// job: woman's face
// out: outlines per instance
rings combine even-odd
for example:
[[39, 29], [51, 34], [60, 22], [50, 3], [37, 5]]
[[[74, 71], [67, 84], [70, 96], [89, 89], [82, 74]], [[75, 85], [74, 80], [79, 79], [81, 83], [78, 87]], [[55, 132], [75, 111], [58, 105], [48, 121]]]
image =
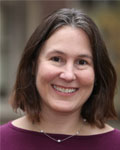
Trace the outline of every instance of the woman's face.
[[38, 59], [36, 78], [36, 86], [39, 93], [42, 99], [41, 102], [41, 107], [45, 109], [53, 110], [59, 112], [69, 112], [80, 111], [82, 106], [87, 100], [91, 94], [93, 89], [95, 76], [93, 63], [92, 52], [89, 40], [87, 35], [83, 30], [76, 28], [68, 26], [65, 26], [60, 28], [52, 34], [52, 35], [45, 43], [42, 49]]

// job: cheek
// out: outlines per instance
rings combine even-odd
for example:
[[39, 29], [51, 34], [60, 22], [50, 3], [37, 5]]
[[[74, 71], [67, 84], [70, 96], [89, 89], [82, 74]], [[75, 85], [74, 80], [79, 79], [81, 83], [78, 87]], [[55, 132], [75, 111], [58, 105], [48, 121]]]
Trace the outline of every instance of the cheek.
[[89, 70], [91, 71], [87, 70], [85, 71], [81, 71], [83, 72], [79, 73], [79, 79], [83, 85], [94, 85], [95, 75], [93, 70]]
[[47, 83], [53, 80], [59, 73], [59, 71], [57, 71], [57, 69], [48, 64], [43, 64], [39, 65], [37, 72], [36, 81], [36, 82], [40, 82], [44, 84], [46, 82]]

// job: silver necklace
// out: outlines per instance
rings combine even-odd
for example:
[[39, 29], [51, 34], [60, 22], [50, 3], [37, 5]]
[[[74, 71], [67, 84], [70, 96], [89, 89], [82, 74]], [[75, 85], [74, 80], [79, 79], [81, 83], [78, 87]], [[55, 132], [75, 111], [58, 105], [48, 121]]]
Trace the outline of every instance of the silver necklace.
[[80, 132], [78, 131], [75, 133], [77, 134], [71, 135], [63, 139], [56, 139], [51, 136], [42, 130], [40, 132], [42, 133], [49, 138], [54, 141], [58, 143], [65, 141], [77, 135], [79, 135]]
[[[77, 136], [81, 133], [78, 131], [73, 135], [71, 135], [63, 139], [56, 139], [51, 136], [47, 133], [42, 130], [39, 131], [42, 133], [50, 139], [58, 143], [64, 142], [65, 141], [75, 136]], [[83, 122], [86, 122], [86, 119], [83, 119]]]

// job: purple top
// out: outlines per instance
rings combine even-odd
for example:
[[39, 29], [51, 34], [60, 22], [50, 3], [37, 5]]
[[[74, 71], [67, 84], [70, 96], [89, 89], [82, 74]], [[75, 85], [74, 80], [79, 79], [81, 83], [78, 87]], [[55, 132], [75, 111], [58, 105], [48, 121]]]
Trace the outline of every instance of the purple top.
[[[82, 136], [75, 136], [63, 142], [59, 143], [56, 142], [50, 139], [42, 133], [27, 130], [16, 127], [11, 124], [11, 122], [1, 126], [0, 129], [0, 150], [120, 150], [120, 130], [116, 129], [113, 129], [115, 130], [109, 132], [96, 135]], [[48, 134], [54, 138], [59, 139], [63, 139], [67, 137], [68, 137], [68, 135], [58, 134]]]

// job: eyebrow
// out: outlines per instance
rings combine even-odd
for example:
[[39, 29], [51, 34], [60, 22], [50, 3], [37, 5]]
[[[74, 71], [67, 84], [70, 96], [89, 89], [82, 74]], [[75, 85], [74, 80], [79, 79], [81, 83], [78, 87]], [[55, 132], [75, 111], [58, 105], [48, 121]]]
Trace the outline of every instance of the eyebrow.
[[[60, 50], [53, 50], [46, 55], [49, 55], [54, 54], [55, 53], [63, 55], [66, 55], [66, 53], [65, 53]], [[86, 54], [81, 54], [76, 57], [79, 57], [92, 59], [94, 58], [90, 55]]]
[[65, 55], [65, 53], [59, 50], [53, 50], [47, 53], [49, 54], [46, 55], [50, 55], [56, 53], [60, 54]]

